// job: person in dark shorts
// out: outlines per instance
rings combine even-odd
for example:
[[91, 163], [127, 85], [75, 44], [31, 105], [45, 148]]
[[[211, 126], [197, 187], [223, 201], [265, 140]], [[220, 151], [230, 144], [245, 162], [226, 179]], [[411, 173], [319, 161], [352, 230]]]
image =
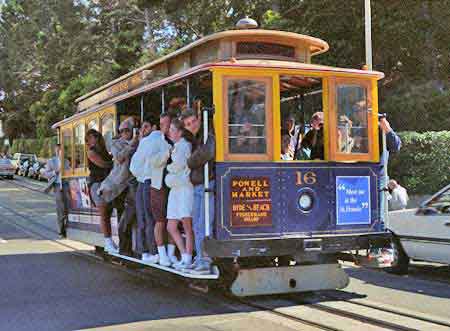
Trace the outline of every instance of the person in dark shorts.
[[85, 141], [88, 148], [87, 156], [89, 172], [90, 172], [88, 179], [90, 190], [90, 194], [92, 201], [99, 211], [101, 219], [101, 229], [104, 235], [105, 242], [104, 247], [107, 252], [118, 252], [117, 247], [112, 239], [111, 228], [111, 206], [102, 197], [99, 191], [101, 183], [109, 174], [113, 166], [112, 158], [106, 148], [105, 141], [101, 133], [94, 129], [87, 130], [85, 137]]

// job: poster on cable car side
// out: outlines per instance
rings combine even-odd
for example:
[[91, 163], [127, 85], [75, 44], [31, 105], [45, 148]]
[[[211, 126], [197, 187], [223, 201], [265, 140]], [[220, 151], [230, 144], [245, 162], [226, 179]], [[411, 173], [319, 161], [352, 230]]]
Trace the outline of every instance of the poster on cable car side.
[[337, 224], [338, 225], [370, 224], [371, 220], [370, 187], [370, 176], [336, 176], [336, 192]]
[[231, 182], [231, 227], [238, 227], [272, 226], [272, 212], [271, 195], [270, 191], [271, 185], [269, 177], [232, 177]]

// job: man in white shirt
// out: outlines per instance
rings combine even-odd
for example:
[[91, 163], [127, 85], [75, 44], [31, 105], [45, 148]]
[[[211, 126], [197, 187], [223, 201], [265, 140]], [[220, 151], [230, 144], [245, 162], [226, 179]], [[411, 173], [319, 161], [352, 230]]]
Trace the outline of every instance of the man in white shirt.
[[58, 143], [54, 148], [55, 156], [47, 161], [43, 174], [48, 180], [51, 184], [48, 190], [54, 189], [55, 197], [57, 217], [58, 233], [61, 237], [66, 237], [66, 224], [68, 216], [68, 209], [67, 202], [64, 196], [64, 194], [61, 177], [60, 147]]
[[150, 135], [144, 136], [144, 132], [141, 128], [140, 137], [140, 141], [138, 147], [131, 160], [130, 165], [130, 171], [136, 179], [138, 183], [135, 202], [136, 204], [137, 231], [137, 249], [138, 253], [142, 254], [142, 261], [151, 262], [155, 259], [156, 252], [153, 231], [154, 223], [151, 213], [150, 198], [151, 176], [151, 169], [148, 164], [151, 156], [148, 151], [149, 149], [148, 144], [149, 146]]
[[[170, 155], [170, 144], [164, 139], [170, 125], [171, 118], [166, 114], [162, 114], [160, 120], [160, 130], [154, 131], [148, 136], [141, 139], [138, 148], [131, 161], [130, 170], [132, 174], [136, 177], [138, 184], [136, 199], [136, 208], [138, 223], [138, 244], [142, 244], [141, 251], [143, 261], [151, 263], [160, 263], [161, 265], [170, 266], [171, 264], [164, 245], [165, 222], [157, 215], [153, 215], [152, 211], [153, 209], [151, 195], [155, 194], [154, 190], [162, 190], [163, 184], [164, 170]], [[158, 255], [155, 251], [155, 240], [158, 250]]]
[[406, 189], [397, 183], [395, 180], [391, 179], [388, 184], [388, 189], [390, 194], [389, 205], [389, 210], [401, 210], [406, 208], [409, 198]]

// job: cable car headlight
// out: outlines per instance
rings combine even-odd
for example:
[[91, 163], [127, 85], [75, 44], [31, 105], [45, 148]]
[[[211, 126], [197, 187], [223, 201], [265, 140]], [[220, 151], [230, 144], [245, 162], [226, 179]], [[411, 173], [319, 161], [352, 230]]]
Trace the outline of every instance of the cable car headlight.
[[298, 200], [298, 206], [301, 211], [306, 213], [311, 211], [313, 207], [314, 203], [314, 198], [312, 192], [306, 191], [301, 191]]

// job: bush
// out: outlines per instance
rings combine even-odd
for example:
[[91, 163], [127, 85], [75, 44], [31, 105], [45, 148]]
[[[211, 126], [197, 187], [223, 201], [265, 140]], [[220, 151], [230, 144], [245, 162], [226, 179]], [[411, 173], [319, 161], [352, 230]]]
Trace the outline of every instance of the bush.
[[31, 139], [15, 139], [11, 148], [10, 154], [17, 153], [25, 153], [36, 154], [40, 158], [49, 158], [53, 156], [54, 145], [55, 146], [57, 142], [57, 137], [49, 137], [51, 138]]
[[411, 194], [432, 194], [450, 183], [450, 131], [444, 131], [434, 132], [433, 131], [424, 133], [410, 132], [404, 132], [398, 133], [402, 140], [402, 148], [400, 153], [391, 155], [389, 162], [389, 176], [399, 181], [407, 190]]

